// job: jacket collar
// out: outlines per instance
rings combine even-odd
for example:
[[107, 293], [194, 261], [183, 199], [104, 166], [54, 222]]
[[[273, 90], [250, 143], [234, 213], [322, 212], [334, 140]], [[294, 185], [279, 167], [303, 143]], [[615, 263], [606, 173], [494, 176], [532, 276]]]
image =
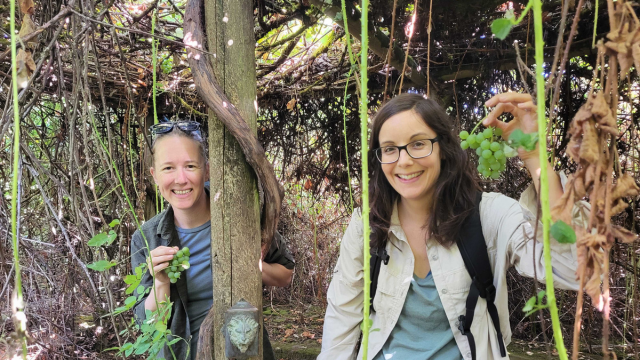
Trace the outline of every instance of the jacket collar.
[[389, 233], [393, 233], [396, 237], [397, 239], [402, 241], [407, 242], [406, 235], [400, 224], [398, 213], [398, 203], [397, 201], [394, 203], [392, 215], [390, 220], [390, 224]]

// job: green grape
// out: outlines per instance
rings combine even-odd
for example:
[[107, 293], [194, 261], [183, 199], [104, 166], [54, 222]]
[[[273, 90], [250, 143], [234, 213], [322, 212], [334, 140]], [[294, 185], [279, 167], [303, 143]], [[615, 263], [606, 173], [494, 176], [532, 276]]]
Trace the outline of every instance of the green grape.
[[491, 142], [488, 140], [483, 140], [481, 144], [481, 148], [484, 150], [488, 150], [490, 147]]
[[485, 138], [484, 134], [482, 132], [478, 132], [480, 133], [476, 134], [476, 142], [481, 143]]
[[182, 250], [185, 256], [188, 256], [186, 257], [190, 256], [190, 251], [188, 247], [184, 247]]
[[175, 266], [171, 266], [170, 269], [173, 273], [174, 272], [178, 271], [177, 267]]
[[490, 139], [492, 136], [492, 128], [486, 128], [483, 132], [484, 136], [486, 139]]
[[493, 153], [492, 154], [491, 150], [484, 150], [482, 153], [482, 157], [486, 158], [484, 159], [490, 159], [488, 158], [492, 157]]
[[499, 160], [499, 159], [504, 158], [505, 158], [504, 152], [502, 150], [498, 150], [494, 152], [494, 154], [495, 158]]
[[175, 284], [177, 281], [177, 279], [176, 278], [172, 278], [171, 277], [170, 282]]
[[492, 171], [490, 177], [493, 179], [498, 179], [500, 176], [500, 172], [498, 171]]
[[486, 178], [490, 177], [491, 173], [491, 170], [485, 169], [482, 173], [482, 175]]
[[498, 162], [503, 165], [505, 165], [507, 161], [507, 158], [505, 157], [501, 157], [503, 158], [498, 159]]
[[503, 132], [502, 129], [498, 128], [496, 128], [495, 133], [496, 136], [501, 136]]
[[501, 172], [506, 170], [506, 164], [500, 164], [499, 172], [500, 170]]
[[177, 261], [177, 259], [174, 258], [171, 263], [172, 266], [176, 266], [180, 263]]
[[479, 173], [481, 173], [487, 168], [483, 165], [481, 164], [479, 165], [478, 165], [477, 169]]
[[475, 143], [470, 144], [470, 148], [472, 149], [476, 149], [480, 147], [480, 144], [476, 143], [478, 142], [473, 142]]
[[500, 164], [497, 160], [493, 159], [490, 159], [489, 163], [492, 169], [496, 169], [498, 168]]
[[468, 136], [466, 140], [467, 140], [468, 144], [471, 146], [476, 143], [476, 135], [472, 134]]
[[190, 268], [190, 266], [189, 262], [185, 261], [182, 264], [182, 268], [185, 269], [185, 270]]
[[466, 131], [461, 131], [459, 134], [460, 138], [463, 140], [467, 139], [469, 135], [470, 134]]
[[489, 165], [489, 161], [483, 157], [480, 157], [479, 159], [479, 163], [485, 166], [485, 167]]
[[476, 154], [479, 156], [483, 155], [482, 154], [483, 149], [480, 147], [479, 146], [476, 150]]
[[181, 250], [179, 250], [176, 254], [177, 257], [180, 258], [183, 256], [183, 251]]
[[501, 149], [501, 147], [500, 143], [493, 141], [490, 145], [490, 149], [495, 152]]
[[469, 145], [467, 141], [462, 141], [461, 143], [461, 147], [464, 151], [465, 150], [469, 148]]

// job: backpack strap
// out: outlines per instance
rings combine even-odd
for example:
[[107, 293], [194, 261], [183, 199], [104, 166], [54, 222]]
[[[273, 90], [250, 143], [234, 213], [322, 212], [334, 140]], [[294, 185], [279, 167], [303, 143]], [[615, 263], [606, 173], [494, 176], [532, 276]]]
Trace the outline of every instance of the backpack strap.
[[383, 261], [386, 266], [388, 263], [390, 258], [385, 248], [381, 249], [375, 249], [371, 248], [370, 267], [370, 298], [371, 296], [370, 311], [375, 312], [373, 304], [377, 288], [378, 281], [381, 265]]
[[500, 351], [502, 357], [506, 357], [506, 351], [501, 331], [498, 312], [494, 302], [496, 293], [496, 290], [493, 284], [493, 273], [489, 259], [485, 240], [482, 231], [480, 216], [479, 205], [482, 198], [482, 193], [478, 192], [476, 200], [475, 208], [465, 221], [461, 230], [457, 243], [459, 249], [472, 282], [466, 302], [466, 310], [465, 314], [459, 316], [459, 329], [463, 335], [467, 336], [469, 343], [473, 360], [476, 360], [476, 349], [473, 335], [470, 330], [474, 317], [475, 308], [479, 297], [485, 298], [487, 304], [487, 308], [490, 315], [497, 334]]

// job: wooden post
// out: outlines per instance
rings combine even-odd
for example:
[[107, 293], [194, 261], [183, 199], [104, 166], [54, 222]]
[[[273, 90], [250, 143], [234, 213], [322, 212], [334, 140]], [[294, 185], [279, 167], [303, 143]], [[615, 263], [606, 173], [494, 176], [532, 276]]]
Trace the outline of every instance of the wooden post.
[[[246, 161], [243, 152], [235, 139], [217, 118], [213, 111], [209, 110], [209, 149], [211, 196], [212, 267], [214, 288], [214, 300], [212, 309], [213, 321], [210, 335], [214, 340], [213, 359], [225, 359], [224, 338], [222, 331], [225, 311], [242, 298], [262, 310], [262, 289], [261, 274], [258, 267], [261, 240], [259, 205], [255, 174]], [[256, 104], [255, 47], [253, 28], [252, 0], [205, 0], [204, 6], [208, 51], [216, 55], [212, 60], [216, 78], [226, 95], [255, 133], [256, 129]], [[260, 331], [258, 359], [262, 359], [262, 331]], [[207, 349], [208, 354], [198, 352], [198, 359], [208, 359], [211, 351]], [[262, 327], [262, 316], [259, 323]]]

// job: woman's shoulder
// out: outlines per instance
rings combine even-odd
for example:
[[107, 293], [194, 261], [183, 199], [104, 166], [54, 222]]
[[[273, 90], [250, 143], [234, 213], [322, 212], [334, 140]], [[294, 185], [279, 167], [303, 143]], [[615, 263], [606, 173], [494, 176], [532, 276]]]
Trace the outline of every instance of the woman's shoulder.
[[498, 192], [484, 192], [482, 195], [482, 199], [480, 203], [480, 208], [481, 220], [499, 220], [512, 214], [521, 214], [522, 210], [521, 206], [517, 200]]

